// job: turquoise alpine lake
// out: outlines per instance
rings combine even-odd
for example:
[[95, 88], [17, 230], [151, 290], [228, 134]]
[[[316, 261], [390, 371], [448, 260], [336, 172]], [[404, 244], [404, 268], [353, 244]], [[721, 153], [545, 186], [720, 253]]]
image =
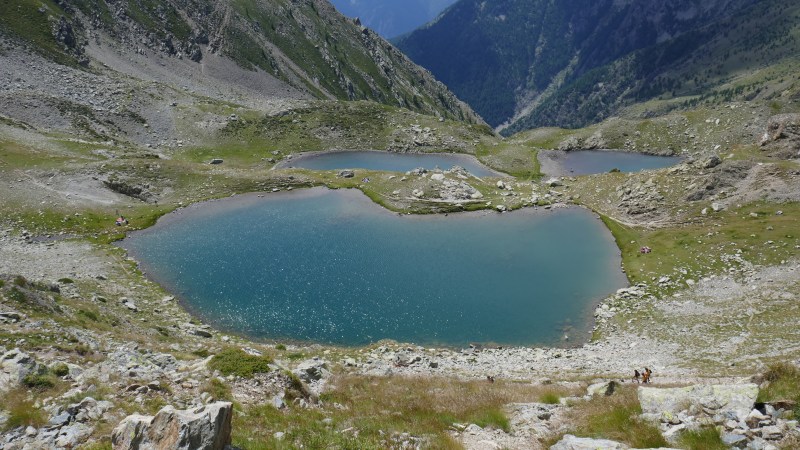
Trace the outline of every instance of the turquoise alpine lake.
[[359, 346], [386, 339], [425, 345], [461, 346], [470, 343], [493, 343], [503, 345], [560, 345], [567, 334], [571, 345], [588, 339], [597, 301], [628, 283], [620, 269], [621, 257], [610, 233], [593, 213], [580, 208], [521, 210], [508, 213], [480, 212], [443, 215], [400, 215], [374, 204], [358, 190], [312, 189], [259, 196], [251, 194], [196, 205], [165, 216], [155, 226], [127, 237], [121, 244], [140, 264], [145, 273], [179, 297], [190, 311], [218, 329], [255, 338]]
[[678, 156], [660, 156], [631, 152], [604, 150], [581, 150], [568, 152], [558, 151], [546, 151], [540, 152], [539, 157], [545, 172], [549, 175], [581, 175], [605, 173], [615, 169], [621, 172], [634, 172], [645, 170], [659, 169], [672, 166], [680, 162], [682, 158]]
[[430, 170], [437, 168], [448, 171], [454, 164], [462, 167], [472, 174], [479, 177], [501, 175], [484, 166], [473, 157], [468, 155], [440, 153], [401, 153], [378, 151], [332, 151], [334, 152], [315, 153], [297, 156], [289, 160], [281, 162], [276, 168], [286, 168], [293, 167], [318, 170], [362, 169], [383, 171], [406, 172], [420, 167]]

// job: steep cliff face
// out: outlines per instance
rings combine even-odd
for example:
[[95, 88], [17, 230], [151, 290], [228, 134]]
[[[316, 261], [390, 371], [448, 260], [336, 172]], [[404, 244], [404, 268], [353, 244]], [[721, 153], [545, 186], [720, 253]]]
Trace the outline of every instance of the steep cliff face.
[[[340, 15], [327, 0], [173, 0], [164, 2], [151, 0], [64, 0], [37, 2], [14, 0], [0, 5], [0, 34], [17, 42], [25, 42], [33, 50], [59, 63], [89, 67], [93, 58], [120, 72], [131, 72], [124, 63], [135, 56], [156, 59], [162, 67], [180, 66], [189, 61], [201, 67], [214, 58], [218, 82], [233, 85], [252, 76], [238, 75], [242, 70], [275, 80], [284, 87], [277, 91], [293, 90], [317, 99], [369, 100], [460, 120], [481, 121], [476, 115], [444, 86], [373, 32]], [[114, 48], [123, 58], [104, 58], [105, 51], [97, 51], [99, 45]], [[151, 70], [149, 75], [161, 81]]]
[[[711, 64], [721, 77], [731, 75], [734, 71], [760, 64], [762, 56], [774, 61], [797, 53], [797, 44], [791, 32], [796, 26], [797, 6], [786, 0], [717, 0], [711, 1], [683, 0], [652, 1], [604, 0], [582, 0], [556, 2], [545, 0], [505, 0], [493, 2], [462, 0], [431, 25], [416, 31], [397, 44], [417, 63], [427, 68], [494, 126], [506, 125], [511, 131], [546, 125], [581, 126], [605, 118], [627, 102], [645, 100], [665, 94], [703, 94], [720, 83], [706, 72]], [[740, 52], [753, 52], [749, 59], [735, 57]]]

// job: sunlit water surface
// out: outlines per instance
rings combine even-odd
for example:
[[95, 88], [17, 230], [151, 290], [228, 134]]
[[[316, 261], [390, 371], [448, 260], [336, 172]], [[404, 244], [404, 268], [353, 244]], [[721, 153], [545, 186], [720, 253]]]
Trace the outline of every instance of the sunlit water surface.
[[593, 304], [627, 283], [620, 270], [620, 256], [609, 233], [592, 213], [578, 208], [544, 211], [522, 210], [511, 213], [474, 213], [421, 216], [397, 215], [374, 204], [359, 191], [315, 189], [260, 196], [250, 195], [203, 204], [168, 215], [153, 227], [125, 240], [121, 245], [140, 261], [147, 274], [181, 297], [189, 309], [215, 327], [251, 337], [353, 345], [365, 344], [388, 338], [403, 342], [459, 346], [473, 342], [508, 344], [558, 344], [567, 332], [572, 344], [588, 337]]

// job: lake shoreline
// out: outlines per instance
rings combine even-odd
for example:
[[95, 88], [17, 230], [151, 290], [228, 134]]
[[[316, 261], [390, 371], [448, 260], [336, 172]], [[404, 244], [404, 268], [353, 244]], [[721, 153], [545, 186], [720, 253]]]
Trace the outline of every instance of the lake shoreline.
[[[364, 153], [387, 154], [403, 155], [422, 156], [427, 155], [460, 159], [466, 162], [481, 166], [489, 175], [480, 176], [473, 174], [476, 178], [491, 177], [510, 177], [510, 175], [499, 171], [483, 163], [474, 155], [464, 153], [428, 152], [396, 152], [380, 150], [359, 150], [337, 149], [313, 151], [300, 153], [290, 159], [286, 159], [282, 160], [273, 166], [271, 170], [294, 169], [303, 167], [294, 167], [291, 164], [301, 161], [313, 159], [325, 155], [341, 153]], [[349, 167], [341, 169], [329, 169], [332, 170], [355, 169], [364, 169], [356, 167]], [[441, 170], [449, 170], [451, 167], [448, 167]]]
[[[375, 203], [358, 189], [329, 189], [325, 187], [312, 187], [312, 188], [270, 193], [247, 193], [225, 198], [209, 200], [188, 206], [161, 217], [154, 225], [146, 229], [131, 232], [125, 240], [117, 242], [117, 246], [126, 250], [129, 257], [136, 261], [144, 276], [160, 285], [174, 296], [189, 313], [223, 332], [239, 336], [258, 342], [284, 341], [299, 345], [329, 345], [342, 346], [342, 344], [322, 341], [260, 336], [236, 329], [230, 326], [222, 326], [219, 321], [213, 320], [193, 305], [168, 277], [160, 276], [156, 270], [145, 261], [137, 251], [129, 246], [130, 240], [156, 232], [167, 226], [187, 221], [202, 220], [207, 216], [229, 212], [241, 208], [249, 208], [257, 206], [260, 202], [280, 198], [309, 198], [335, 192], [357, 202], [359, 207], [369, 208], [369, 213], [401, 220], [424, 221], [449, 221], [487, 217], [495, 217], [502, 214], [493, 210], [465, 211], [458, 213], [425, 215], [396, 213], [386, 209]], [[593, 314], [598, 305], [602, 303], [606, 296], [600, 296], [586, 302], [579, 315], [571, 318], [571, 329], [568, 340], [557, 343], [533, 343], [524, 345], [544, 345], [555, 348], [569, 348], [579, 346], [588, 342], [594, 325]], [[587, 208], [577, 205], [556, 204], [551, 208], [531, 207], [519, 209], [509, 213], [536, 216], [552, 215], [555, 211], [568, 209], [572, 210], [579, 209], [587, 212], [596, 220], [601, 228], [602, 239], [613, 247], [616, 269], [613, 269], [620, 287], [628, 286], [629, 282], [621, 266], [621, 254], [612, 234], [601, 221], [599, 216]], [[455, 348], [461, 344], [454, 344], [426, 342], [426, 345]], [[350, 348], [357, 348], [372, 344], [383, 339], [343, 346]], [[485, 342], [493, 342], [490, 338]]]

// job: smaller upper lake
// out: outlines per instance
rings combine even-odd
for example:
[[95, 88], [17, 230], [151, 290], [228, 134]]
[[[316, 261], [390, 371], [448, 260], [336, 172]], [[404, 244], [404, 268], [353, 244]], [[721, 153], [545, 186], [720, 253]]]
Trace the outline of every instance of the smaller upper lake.
[[616, 169], [622, 172], [634, 172], [645, 170], [659, 169], [672, 166], [680, 162], [682, 157], [674, 156], [659, 156], [630, 152], [603, 150], [583, 150], [566, 152], [562, 151], [544, 151], [539, 153], [539, 159], [542, 166], [542, 172], [552, 176], [571, 175], [582, 175], [604, 173]]
[[468, 155], [439, 153], [431, 154], [409, 153], [399, 153], [379, 151], [333, 151], [335, 152], [316, 153], [300, 156], [282, 162], [275, 168], [288, 168], [292, 167], [319, 170], [361, 169], [387, 171], [404, 172], [420, 167], [431, 170], [437, 167], [446, 170], [455, 165], [461, 166], [474, 175], [480, 177], [501, 175], [484, 166], [473, 157]]

